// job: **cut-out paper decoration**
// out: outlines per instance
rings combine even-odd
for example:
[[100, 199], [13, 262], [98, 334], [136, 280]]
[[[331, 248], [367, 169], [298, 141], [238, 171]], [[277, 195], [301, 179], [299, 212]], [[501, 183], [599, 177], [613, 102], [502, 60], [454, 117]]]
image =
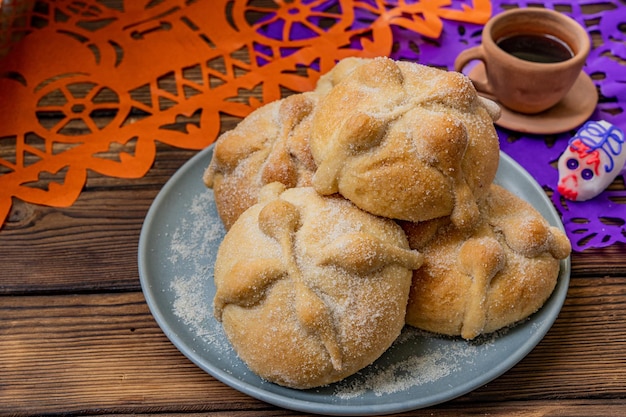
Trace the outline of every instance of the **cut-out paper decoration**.
[[[219, 0], [125, 0], [95, 1], [3, 0], [0, 17], [0, 225], [6, 219], [13, 198], [60, 207], [70, 205], [79, 196], [90, 169], [111, 176], [136, 178], [145, 174], [155, 158], [155, 140], [181, 148], [200, 149], [214, 141], [221, 131], [220, 114], [243, 117], [258, 106], [288, 93], [311, 89], [318, 77], [343, 57], [383, 55], [449, 69], [460, 51], [479, 44], [482, 26], [489, 16], [510, 8], [537, 5], [531, 1], [391, 0], [327, 0], [323, 1]], [[565, 199], [557, 191], [557, 160], [575, 131], [546, 136], [521, 134], [498, 127], [501, 148], [534, 176], [552, 198], [576, 251], [626, 242], [626, 190], [623, 170], [608, 188], [590, 201], [576, 202]], [[584, 69], [598, 88], [600, 100], [591, 120], [605, 120], [626, 131], [626, 32], [626, 5], [618, 0], [541, 1], [542, 6], [568, 14], [594, 34], [596, 41]]]
[[[582, 202], [575, 202], [565, 199], [557, 191], [558, 176], [557, 161], [568, 141], [578, 128], [558, 135], [535, 135], [525, 134], [497, 127], [501, 149], [524, 167], [546, 191], [560, 214], [566, 231], [575, 251], [609, 246], [619, 243], [626, 244], [626, 169], [622, 171], [608, 188], [593, 199]], [[493, 0], [493, 15], [515, 7], [529, 7], [539, 5], [565, 13], [574, 19], [594, 35], [594, 47], [588, 57], [584, 70], [592, 79], [599, 92], [599, 104], [589, 120], [605, 120], [626, 131], [626, 33], [623, 28], [626, 24], [626, 5], [618, 0], [584, 0], [576, 1], [546, 0], [539, 2], [521, 0], [511, 1]], [[391, 58], [405, 59], [452, 70], [455, 57], [464, 49], [480, 44], [482, 25], [450, 20], [445, 22], [441, 35], [436, 40], [416, 35], [409, 30], [399, 27], [392, 27], [394, 43]]]
[[[568, 200], [557, 191], [558, 181], [557, 161], [572, 136], [576, 133], [577, 128], [572, 131], [556, 135], [543, 136], [527, 135], [498, 128], [502, 150], [519, 162], [547, 191], [560, 214], [574, 251], [582, 251], [589, 248], [609, 246], [618, 243], [626, 243], [626, 201], [625, 170], [621, 172], [609, 187], [593, 199], [582, 202]], [[626, 37], [623, 27], [626, 23], [626, 4], [617, 0], [606, 1], [590, 0], [572, 1], [546, 0], [541, 2], [546, 7], [562, 11], [574, 19], [596, 37], [596, 45], [591, 51], [583, 70], [590, 75], [599, 92], [599, 104], [589, 120], [605, 120], [621, 129], [626, 130]], [[530, 1], [494, 2], [494, 15], [510, 7], [527, 7], [537, 3]]]
[[288, 94], [312, 89], [320, 75], [345, 56], [390, 56], [394, 47], [394, 30], [410, 31], [415, 37], [437, 39], [449, 21], [483, 23], [491, 16], [491, 1], [404, 0], [140, 0], [62, 0], [3, 0], [0, 15], [0, 226], [6, 222], [14, 197], [30, 203], [62, 207], [71, 205], [81, 193], [89, 171], [112, 177], [139, 178], [149, 170], [156, 156], [156, 141], [187, 149], [201, 149], [212, 143], [222, 130], [221, 113], [242, 118], [259, 106]]

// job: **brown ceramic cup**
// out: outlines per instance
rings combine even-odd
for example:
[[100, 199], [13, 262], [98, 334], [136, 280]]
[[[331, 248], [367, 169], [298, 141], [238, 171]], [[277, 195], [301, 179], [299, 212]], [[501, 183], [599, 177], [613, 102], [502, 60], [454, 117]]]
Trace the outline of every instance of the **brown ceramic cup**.
[[[580, 74], [590, 50], [590, 39], [585, 29], [572, 19], [556, 11], [537, 7], [512, 9], [497, 15], [488, 21], [483, 30], [481, 45], [463, 51], [455, 60], [455, 71], [461, 71], [472, 59], [484, 62], [487, 79], [486, 83], [474, 81], [475, 88], [480, 92], [491, 96], [504, 106], [517, 112], [528, 114], [539, 113], [556, 105], [568, 92]], [[518, 49], [538, 48], [538, 54], [543, 54], [548, 49], [548, 59], [519, 54], [515, 47], [516, 39], [520, 39]], [[553, 43], [558, 45], [545, 45], [543, 41]], [[503, 49], [508, 42], [509, 53]], [[567, 50], [567, 56], [558, 55], [564, 53], [563, 48]], [[534, 43], [527, 40], [540, 39]], [[556, 47], [557, 53], [549, 50]], [[549, 56], [554, 52], [555, 56]]]

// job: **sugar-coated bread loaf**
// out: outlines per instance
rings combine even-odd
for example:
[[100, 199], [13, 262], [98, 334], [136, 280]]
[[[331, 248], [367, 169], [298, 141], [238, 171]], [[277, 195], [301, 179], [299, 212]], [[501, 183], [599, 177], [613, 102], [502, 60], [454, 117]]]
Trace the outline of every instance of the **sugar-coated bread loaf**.
[[559, 229], [550, 225], [531, 205], [500, 186], [493, 184], [488, 195], [479, 202], [481, 218], [470, 232], [457, 228], [446, 218], [419, 224], [403, 224], [412, 247], [424, 254], [424, 265], [414, 272], [407, 317], [407, 324], [432, 332], [472, 339], [481, 334], [489, 333], [518, 322], [528, 317], [542, 306], [554, 290], [560, 270], [560, 260], [569, 256], [571, 245], [565, 234]]
[[499, 159], [499, 144], [493, 121], [500, 114], [497, 105], [478, 96], [470, 80], [461, 74], [412, 63], [395, 61], [387, 58], [365, 59], [352, 58], [342, 61], [318, 83], [319, 100], [311, 122], [310, 149], [318, 167], [312, 180], [314, 188], [323, 195], [339, 193], [364, 210], [383, 217], [417, 222], [451, 215], [455, 224], [470, 226], [478, 216], [476, 200], [486, 193], [495, 176]]
[[213, 189], [218, 212], [225, 226], [229, 228], [243, 211], [257, 202], [259, 191], [264, 185], [274, 182], [280, 182], [288, 187], [304, 186], [310, 185], [315, 166], [308, 144], [311, 116], [316, 100], [316, 95], [311, 93], [303, 93], [270, 103], [257, 109], [238, 124], [233, 130], [226, 132], [219, 137], [215, 145], [213, 158], [203, 177], [205, 184]]
[[270, 183], [263, 191], [261, 201], [244, 212], [229, 230], [219, 249], [215, 266], [216, 293], [214, 303], [216, 317], [222, 321], [226, 334], [238, 355], [256, 374], [269, 381], [295, 388], [309, 388], [328, 384], [345, 378], [376, 360], [396, 339], [404, 325], [412, 270], [421, 266], [422, 256], [416, 251], [410, 250], [406, 237], [400, 226], [391, 220], [374, 216], [361, 210], [343, 198], [319, 196], [312, 188], [292, 188], [283, 192], [284, 186]]
[[436, 333], [471, 339], [516, 323], [537, 311], [554, 291], [562, 261], [572, 250], [565, 233], [551, 225], [528, 203], [494, 183], [499, 160], [499, 144], [493, 121], [499, 117], [498, 105], [478, 96], [469, 78], [459, 73], [383, 58], [345, 58], [320, 79], [314, 92], [297, 94], [259, 108], [216, 142], [213, 158], [202, 179], [213, 189], [218, 212], [228, 231], [218, 251], [214, 271], [215, 284], [214, 311], [235, 351], [254, 373], [267, 380], [290, 388], [307, 389], [336, 382], [368, 366], [387, 350], [407, 324]]

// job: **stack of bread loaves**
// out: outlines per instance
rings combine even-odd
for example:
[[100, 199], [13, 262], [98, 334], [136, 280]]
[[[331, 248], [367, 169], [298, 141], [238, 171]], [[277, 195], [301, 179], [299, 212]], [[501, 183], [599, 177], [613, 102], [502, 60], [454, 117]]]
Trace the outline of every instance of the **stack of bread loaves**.
[[228, 231], [218, 251], [214, 273], [216, 288], [214, 310], [237, 354], [258, 376], [281, 385], [303, 389], [337, 382], [370, 364], [386, 351], [407, 324], [432, 332], [470, 339], [516, 323], [542, 307], [556, 285], [560, 262], [572, 249], [562, 231], [549, 225], [533, 207], [494, 183], [499, 158], [499, 143], [493, 124], [499, 113], [497, 105], [478, 96], [468, 78], [459, 73], [383, 58], [370, 59], [346, 58], [320, 79], [315, 91], [291, 96], [261, 107], [216, 141], [213, 158], [203, 177], [207, 186], [213, 189], [218, 212]]

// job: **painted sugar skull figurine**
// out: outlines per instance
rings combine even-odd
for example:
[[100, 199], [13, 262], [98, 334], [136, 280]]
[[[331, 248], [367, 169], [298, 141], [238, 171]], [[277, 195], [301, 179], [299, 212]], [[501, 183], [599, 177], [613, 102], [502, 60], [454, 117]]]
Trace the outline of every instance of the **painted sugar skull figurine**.
[[575, 201], [586, 201], [600, 194], [620, 173], [626, 161], [626, 150], [624, 132], [617, 127], [606, 121], [590, 121], [585, 124], [568, 143], [568, 147], [560, 157], [558, 163], [559, 180], [557, 189], [559, 193], [568, 199]]

